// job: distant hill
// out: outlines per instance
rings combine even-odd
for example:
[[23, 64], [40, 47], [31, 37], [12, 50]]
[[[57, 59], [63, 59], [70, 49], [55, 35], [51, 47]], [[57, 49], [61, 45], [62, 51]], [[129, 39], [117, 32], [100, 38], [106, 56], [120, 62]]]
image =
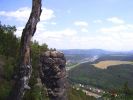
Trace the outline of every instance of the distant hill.
[[90, 55], [100, 55], [113, 54], [125, 55], [132, 54], [133, 56], [133, 50], [129, 51], [110, 51], [99, 49], [68, 49], [64, 50], [59, 50], [61, 51], [66, 55], [77, 55], [81, 54], [82, 56], [83, 54]]
[[108, 54], [110, 55], [105, 55], [99, 56], [99, 57], [95, 62], [103, 61], [108, 60], [114, 60], [127, 61], [133, 61], [133, 54]]
[[128, 61], [133, 61], [133, 53], [132, 51], [128, 52], [117, 52], [109, 51], [98, 49], [85, 49], [87, 50], [81, 49], [70, 49], [66, 50], [62, 50], [60, 51], [64, 52], [67, 62], [68, 66], [67, 64], [68, 67], [72, 65], [74, 65], [78, 63], [87, 62], [95, 63], [106, 60], [113, 60]]
[[89, 85], [91, 85], [99, 88], [106, 89], [118, 88], [122, 87], [122, 85], [126, 82], [128, 82], [130, 88], [133, 88], [133, 77], [132, 79], [133, 75], [133, 65], [127, 64], [123, 64], [119, 65], [111, 66], [106, 69], [103, 69], [97, 68], [92, 65], [88, 63], [85, 63], [81, 64], [74, 68], [69, 71], [69, 78], [70, 80], [75, 82], [84, 84]]
[[84, 55], [84, 54], [92, 56], [93, 55], [98, 55], [109, 54], [113, 52], [103, 50], [101, 49], [68, 49], [66, 50], [60, 50], [66, 55], [80, 55], [78, 54], [83, 55]]

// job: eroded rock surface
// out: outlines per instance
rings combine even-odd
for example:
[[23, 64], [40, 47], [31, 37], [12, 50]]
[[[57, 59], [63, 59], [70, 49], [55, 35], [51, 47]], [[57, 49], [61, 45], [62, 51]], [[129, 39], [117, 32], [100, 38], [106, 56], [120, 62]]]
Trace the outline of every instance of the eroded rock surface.
[[44, 52], [40, 57], [40, 75], [42, 83], [45, 84], [48, 92], [48, 94], [51, 100], [67, 100], [66, 91], [66, 83], [67, 85], [66, 76], [66, 71], [65, 67], [66, 63], [66, 60], [63, 53], [58, 51], [46, 51], [48, 52]]

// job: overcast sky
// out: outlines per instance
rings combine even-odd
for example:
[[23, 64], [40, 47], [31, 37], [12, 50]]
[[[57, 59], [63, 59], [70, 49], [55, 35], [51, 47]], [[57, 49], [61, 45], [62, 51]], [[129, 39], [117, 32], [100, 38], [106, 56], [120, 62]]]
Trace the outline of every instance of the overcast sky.
[[[37, 30], [33, 39], [37, 40], [40, 44], [44, 43], [48, 44], [50, 48], [65, 49], [90, 49], [94, 48], [110, 50], [116, 50], [120, 51], [133, 50], [133, 0], [42, 0], [42, 7], [43, 11], [41, 15], [41, 19], [37, 26]], [[17, 31], [15, 34], [19, 37], [20, 37], [25, 24], [26, 23], [30, 13], [32, 1], [30, 0], [0, 0], [0, 20], [2, 24], [10, 25], [14, 25], [17, 27]]]

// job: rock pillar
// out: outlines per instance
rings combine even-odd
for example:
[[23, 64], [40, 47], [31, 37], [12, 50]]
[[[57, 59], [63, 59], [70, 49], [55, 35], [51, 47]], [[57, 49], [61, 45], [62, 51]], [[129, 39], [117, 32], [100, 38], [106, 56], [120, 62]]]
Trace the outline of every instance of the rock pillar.
[[42, 54], [41, 53], [40, 60], [40, 75], [42, 83], [45, 84], [45, 85], [47, 89], [48, 94], [51, 100], [67, 100], [66, 91], [66, 83], [67, 85], [66, 76], [66, 71], [65, 67], [66, 63], [66, 60], [63, 53], [58, 51], [47, 51]]

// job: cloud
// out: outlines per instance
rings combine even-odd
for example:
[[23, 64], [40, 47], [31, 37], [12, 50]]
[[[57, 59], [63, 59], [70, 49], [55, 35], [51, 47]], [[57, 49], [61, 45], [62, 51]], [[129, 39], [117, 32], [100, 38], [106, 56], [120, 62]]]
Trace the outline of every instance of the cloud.
[[85, 32], [89, 32], [88, 29], [84, 28], [82, 28], [81, 31], [82, 32], [87, 33]]
[[110, 50], [127, 50], [131, 44], [129, 46], [125, 46], [128, 48], [124, 49], [123, 47], [127, 42], [128, 41], [124, 42], [122, 40], [122, 42], [109, 36], [91, 36], [89, 37], [85, 36], [81, 36], [83, 37], [79, 36], [75, 35], [75, 36], [67, 38], [66, 37], [62, 38], [56, 38], [54, 37], [42, 39], [45, 40], [48, 44], [49, 46], [53, 48], [64, 49], [77, 49], [75, 48], [84, 49], [89, 49], [96, 48]]
[[[97, 48], [102, 49], [115, 50], [117, 47], [117, 51], [119, 47], [119, 51], [121, 49], [121, 45], [119, 41], [117, 41], [111, 37], [109, 36], [102, 36], [98, 35], [100, 36], [94, 36], [84, 37], [86, 36], [80, 37], [75, 37], [75, 38], [71, 40], [71, 44], [74, 45], [70, 47], [75, 47], [76, 49], [79, 45], [81, 49], [85, 49], [83, 48], [88, 49]], [[111, 46], [113, 43], [113, 47]], [[77, 42], [76, 43], [76, 44], [73, 43]]]
[[38, 28], [37, 33], [37, 38], [38, 36], [40, 40], [42, 38], [43, 40], [44, 36], [46, 38], [54, 38], [52, 37], [57, 38], [61, 38], [75, 36], [77, 33], [77, 31], [69, 28], [63, 29], [65, 30], [53, 31], [48, 31], [46, 30], [45, 32], [45, 30], [42, 32], [43, 31]]
[[[82, 35], [81, 37], [80, 31], [74, 30], [76, 29], [66, 28], [62, 30], [53, 30], [53, 31], [45, 29], [44, 27], [46, 23], [39, 23], [37, 27], [37, 31], [34, 37], [33, 36], [33, 40], [35, 40], [39, 41], [40, 44], [45, 43], [47, 43], [48, 44], [50, 48], [65, 49], [77, 49], [75, 48], [84, 49], [89, 49], [96, 48], [110, 50], [121, 50], [119, 51], [129, 50], [133, 49], [132, 45], [133, 41], [133, 26], [132, 24], [118, 25], [110, 27], [105, 27], [98, 30], [96, 35], [89, 35], [89, 34], [84, 36]], [[18, 29], [19, 33], [23, 28], [21, 27], [19, 27]]]
[[67, 28], [63, 30], [58, 30], [54, 31], [56, 30], [52, 31], [47, 30], [45, 31], [40, 31], [39, 28], [38, 29], [33, 39], [33, 40], [37, 40], [40, 44], [45, 43], [46, 43], [50, 46], [48, 47], [55, 48], [65, 48], [65, 45], [72, 45], [68, 43], [70, 42], [69, 41], [73, 38], [71, 37], [75, 37], [77, 33], [77, 31], [73, 29]]
[[43, 10], [41, 15], [41, 19], [40, 17], [41, 21], [43, 21], [49, 20], [55, 17], [54, 12], [52, 9], [44, 8], [43, 6], [42, 10]]
[[117, 34], [125, 32], [133, 32], [133, 24], [124, 24], [122, 25], [115, 25], [110, 27], [106, 27], [100, 28], [97, 32], [108, 34], [113, 34], [116, 33], [114, 34], [118, 33]]
[[[35, 34], [33, 39], [37, 40], [41, 45], [43, 43], [48, 41], [45, 41], [51, 39], [56, 40], [62, 40], [66, 38], [70, 38], [76, 36], [77, 32], [77, 31], [73, 29], [67, 28], [63, 30], [50, 31], [44, 28], [45, 23], [40, 23], [37, 25], [37, 29], [36, 34]], [[24, 27], [19, 27], [18, 26], [17, 31], [15, 34], [19, 37], [21, 36], [22, 31]]]
[[133, 24], [125, 24], [121, 25], [117, 25], [109, 27], [105, 27], [100, 29], [97, 31], [101, 36], [103, 39], [103, 37], [109, 40], [103, 42], [103, 43], [108, 42], [105, 44], [111, 45], [109, 46], [113, 48], [111, 49], [120, 50], [124, 50], [122, 51], [126, 50], [130, 50], [133, 49], [132, 45], [131, 44], [133, 41]]
[[126, 25], [116, 25], [118, 26], [107, 27], [109, 28], [106, 27], [99, 29], [98, 32], [105, 33], [118, 33], [122, 31], [125, 31], [130, 28]]
[[54, 22], [51, 22], [52, 25], [56, 25], [58, 23]]
[[97, 48], [101, 49], [114, 50], [118, 50], [122, 51], [126, 50], [130, 50], [132, 46], [133, 38], [133, 33], [131, 32], [122, 32], [121, 30], [121, 33], [106, 34], [102, 33], [99, 32], [99, 34], [90, 36], [80, 36], [76, 30], [68, 28], [68, 29], [61, 30], [57, 31], [46, 31], [44, 32], [39, 34], [39, 32], [36, 34], [34, 38], [41, 43], [46, 43], [50, 46], [49, 47], [61, 49], [76, 49], [74, 48], [86, 49]]
[[88, 23], [84, 21], [75, 21], [74, 24], [75, 26], [84, 27], [88, 27]]
[[[97, 30], [95, 34], [91, 35], [90, 34], [82, 35], [81, 34], [81, 33], [86, 32], [88, 33], [89, 32], [88, 27], [89, 26], [87, 22], [85, 21], [75, 21], [74, 24], [76, 27], [75, 29], [71, 28], [66, 28], [58, 30], [48, 30], [48, 26], [53, 25], [51, 26], [58, 24], [55, 22], [51, 21], [55, 16], [55, 14], [53, 10], [52, 9], [44, 8], [41, 16], [41, 20], [38, 24], [37, 26], [37, 30], [35, 35], [33, 38], [33, 40], [35, 40], [39, 41], [40, 44], [45, 43], [46, 43], [50, 46], [49, 47], [60, 49], [77, 49], [75, 48], [83, 49], [98, 48], [102, 49], [115, 50], [129, 50], [133, 49], [132, 42], [133, 44], [133, 24], [125, 24], [125, 21], [122, 20], [117, 17], [112, 17], [105, 20], [114, 23], [113, 26], [109, 27], [102, 27], [99, 29], [94, 29]], [[3, 16], [12, 20], [16, 20], [19, 22], [26, 22], [29, 16], [30, 12], [30, 8], [26, 7], [24, 7], [14, 11], [0, 11], [0, 16]], [[19, 26], [18, 28], [17, 26], [17, 32], [15, 33], [19, 38], [21, 35], [22, 31], [24, 27], [23, 26]], [[100, 20], [96, 20], [93, 22], [97, 23], [101, 23], [104, 21]]]
[[99, 35], [97, 34], [98, 35], [86, 36], [76, 36], [72, 38], [69, 40], [70, 44], [68, 48], [72, 48], [75, 49], [73, 48], [88, 49], [96, 48], [110, 50], [122, 51], [129, 50], [133, 49], [132, 45], [133, 41], [133, 32], [124, 32], [122, 33], [106, 34], [99, 33]]
[[104, 21], [97, 19], [99, 20], [95, 20], [92, 22], [96, 23], [100, 23], [100, 24]]
[[[8, 18], [9, 19], [14, 19], [15, 20], [24, 22], [28, 20], [31, 10], [31, 8], [27, 7], [22, 7], [24, 8], [20, 8], [14, 11], [0, 11], [0, 16], [3, 16]], [[44, 8], [43, 6], [42, 10], [43, 10], [41, 15], [40, 20], [43, 21], [49, 20], [55, 17], [54, 12], [52, 9]]]
[[88, 32], [88, 23], [84, 21], [75, 21], [74, 24], [76, 26], [78, 26], [79, 30], [84, 33]]
[[112, 18], [107, 18], [107, 21], [111, 22], [115, 24], [124, 24], [125, 23], [124, 20], [121, 19], [117, 17], [110, 17]]
[[20, 21], [22, 21], [27, 20], [30, 14], [30, 8], [26, 7], [22, 7], [24, 8], [19, 8], [18, 10], [14, 11], [0, 11], [0, 16], [4, 16], [4, 17], [16, 19]]
[[97, 31], [98, 32], [102, 34], [107, 35], [112, 37], [113, 36], [114, 37], [121, 38], [121, 40], [128, 39], [128, 38], [132, 38], [133, 41], [133, 24], [125, 24], [123, 25], [118, 25], [110, 27], [106, 27], [102, 28]]
[[22, 31], [24, 27], [22, 25], [21, 27], [17, 27], [17, 32], [16, 30], [15, 34], [17, 37], [21, 37]]

